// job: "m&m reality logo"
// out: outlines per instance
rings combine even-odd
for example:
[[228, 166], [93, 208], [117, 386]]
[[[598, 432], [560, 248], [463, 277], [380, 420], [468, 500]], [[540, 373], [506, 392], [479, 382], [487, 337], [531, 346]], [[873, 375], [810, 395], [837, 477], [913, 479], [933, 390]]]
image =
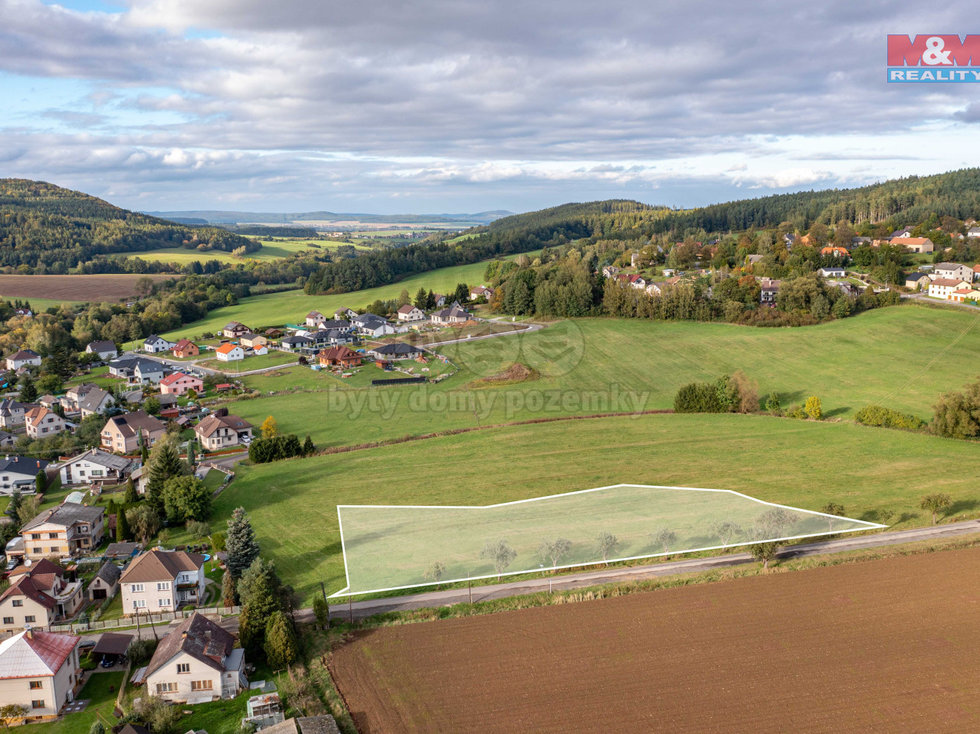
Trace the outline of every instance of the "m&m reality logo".
[[889, 35], [887, 39], [887, 82], [892, 83], [980, 83], [980, 35], [968, 35], [964, 37], [954, 34], [936, 34], [932, 35], [917, 35], [913, 38], [906, 35]]

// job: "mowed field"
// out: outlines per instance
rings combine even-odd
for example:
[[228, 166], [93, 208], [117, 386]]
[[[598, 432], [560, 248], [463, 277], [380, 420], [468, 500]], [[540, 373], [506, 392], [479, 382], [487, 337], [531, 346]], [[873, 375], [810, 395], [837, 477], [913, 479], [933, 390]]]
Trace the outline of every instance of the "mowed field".
[[428, 623], [389, 627], [360, 633], [331, 655], [330, 670], [360, 732], [742, 732], [754, 734], [791, 732], [964, 732], [980, 730], [980, 672], [973, 643], [980, 595], [980, 550], [969, 548], [635, 594], [631, 596]]
[[358, 244], [296, 238], [292, 239], [262, 240], [262, 247], [259, 251], [249, 254], [242, 258], [236, 257], [229, 252], [218, 250], [201, 251], [179, 247], [175, 248], [166, 248], [148, 251], [136, 251], [120, 253], [113, 256], [117, 258], [126, 257], [139, 259], [150, 262], [163, 262], [184, 265], [193, 262], [203, 262], [214, 260], [229, 264], [238, 264], [253, 260], [262, 262], [280, 259], [299, 252], [311, 253], [332, 250], [342, 245], [349, 244], [357, 249], [366, 250], [370, 248]]
[[[254, 423], [273, 413], [283, 431], [311, 435], [318, 445], [341, 445], [540, 417], [672, 408], [676, 389], [692, 380], [712, 380], [740, 369], [759, 384], [760, 397], [776, 391], [785, 409], [803, 402], [809, 394], [819, 396], [827, 417], [849, 417], [866, 404], [877, 403], [929, 419], [940, 394], [961, 388], [980, 374], [980, 313], [902, 306], [868, 312], [859, 316], [812, 327], [767, 329], [718, 324], [602, 319], [564, 321], [537, 332], [452, 345], [441, 349], [461, 371], [446, 382], [363, 391], [345, 390], [334, 381], [283, 374], [251, 378], [250, 385], [264, 392], [297, 389], [301, 391], [239, 402], [231, 408]], [[498, 387], [476, 381], [504, 370], [516, 361], [536, 369], [538, 379]]]
[[[237, 468], [237, 479], [216, 498], [212, 526], [221, 528], [236, 506], [248, 510], [265, 557], [274, 559], [282, 576], [308, 604], [322, 581], [330, 594], [346, 587], [337, 513], [337, 504], [484, 505], [622, 483], [733, 489], [762, 500], [818, 511], [831, 501], [844, 505], [847, 516], [873, 520], [876, 509], [893, 513], [887, 524], [900, 527], [928, 524], [932, 518], [918, 507], [923, 494], [949, 492], [954, 503], [947, 517], [975, 516], [980, 508], [975, 479], [970, 471], [950, 471], [950, 466], [972, 466], [978, 449], [974, 443], [844, 423], [819, 423], [755, 416], [721, 415], [650, 415], [635, 417], [577, 420], [498, 428], [350, 452]], [[319, 419], [311, 412], [310, 425]]]
[[49, 304], [65, 302], [113, 302], [135, 295], [135, 282], [145, 276], [157, 281], [173, 279], [173, 275], [108, 274], [92, 275], [22, 275], [0, 274], [0, 296], [6, 299], [37, 299]]

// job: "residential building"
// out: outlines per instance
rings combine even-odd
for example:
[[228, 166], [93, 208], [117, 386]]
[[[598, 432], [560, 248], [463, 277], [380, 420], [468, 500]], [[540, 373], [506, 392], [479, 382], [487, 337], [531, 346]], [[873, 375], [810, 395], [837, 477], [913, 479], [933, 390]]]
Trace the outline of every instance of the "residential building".
[[265, 347], [269, 340], [264, 336], [253, 333], [248, 333], [241, 336], [239, 340], [241, 346], [246, 348], [255, 349], [259, 347]]
[[929, 277], [926, 273], [916, 272], [907, 276], [904, 283], [905, 287], [915, 290], [921, 288], [928, 288], [929, 283], [931, 282]]
[[341, 308], [336, 310], [334, 314], [335, 319], [344, 319], [352, 321], [358, 316], [357, 312], [349, 308]]
[[376, 359], [384, 361], [412, 359], [418, 359], [422, 354], [422, 350], [410, 344], [399, 342], [394, 342], [380, 346], [369, 351], [368, 354]]
[[97, 448], [92, 448], [58, 465], [59, 475], [63, 486], [114, 484], [119, 484], [126, 480], [140, 465], [138, 461], [106, 452]]
[[97, 355], [101, 360], [106, 361], [111, 359], [115, 359], [118, 355], [118, 351], [114, 342], [110, 341], [94, 341], [87, 344], [85, 349], [85, 353]]
[[900, 239], [906, 239], [912, 237], [912, 228], [905, 228], [903, 229], [899, 229], [894, 231], [889, 235], [889, 239], [893, 240], [897, 238]]
[[943, 262], [935, 265], [933, 271], [937, 278], [961, 280], [963, 281], [972, 282], [974, 274], [972, 267], [956, 263]]
[[0, 447], [7, 448], [14, 446], [17, 437], [13, 434], [5, 431], [0, 430]]
[[821, 256], [828, 256], [842, 259], [846, 259], [851, 255], [845, 247], [830, 245], [821, 248], [820, 252]]
[[331, 346], [336, 346], [342, 344], [349, 344], [354, 342], [355, 336], [348, 331], [344, 331], [335, 329], [328, 329], [309, 332], [304, 336], [310, 340], [309, 349], [315, 350]]
[[360, 315], [353, 319], [354, 324], [360, 333], [377, 338], [378, 337], [396, 333], [394, 327], [387, 320], [377, 315], [368, 313]]
[[173, 348], [173, 355], [177, 358], [182, 359], [192, 357], [199, 356], [200, 351], [197, 345], [189, 339], [183, 338], [177, 342]]
[[95, 387], [83, 396], [78, 405], [80, 414], [83, 419], [91, 415], [99, 414], [103, 414], [115, 405], [116, 402], [114, 396], [109, 392], [98, 387]]
[[846, 273], [845, 269], [842, 267], [824, 267], [819, 269], [820, 277], [829, 278], [841, 278], [845, 277]]
[[241, 323], [236, 321], [231, 321], [223, 327], [222, 334], [224, 337], [233, 339], [238, 338], [252, 331], [248, 327]]
[[638, 274], [629, 274], [621, 273], [615, 276], [616, 280], [622, 285], [631, 287], [640, 290], [645, 289], [648, 284], [647, 280]]
[[305, 320], [305, 325], [311, 328], [318, 328], [322, 322], [326, 320], [325, 316], [318, 311], [313, 310], [307, 314]]
[[74, 696], [82, 681], [82, 672], [79, 662], [78, 648], [81, 638], [75, 635], [51, 633], [31, 628], [0, 642], [0, 702], [24, 707], [28, 712], [25, 719], [29, 721], [51, 719], [57, 716], [65, 704], [74, 700]]
[[980, 238], [980, 227], [971, 227], [966, 234], [967, 238]]
[[916, 254], [931, 253], [935, 251], [935, 245], [929, 238], [905, 236], [906, 237], [894, 237], [890, 240], [890, 244], [903, 246], [911, 252]]
[[471, 315], [456, 302], [454, 301], [450, 307], [439, 310], [431, 315], [432, 324], [447, 325], [466, 322], [471, 319]]
[[27, 406], [12, 398], [3, 398], [0, 402], [0, 428], [7, 429], [15, 428], [24, 424]]
[[136, 357], [114, 360], [109, 365], [109, 376], [124, 378], [132, 384], [158, 384], [165, 374], [165, 368], [163, 364], [154, 360]]
[[760, 288], [760, 304], [774, 305], [776, 302], [780, 285], [780, 281], [767, 278], [763, 278], [759, 280]]
[[435, 304], [434, 303], [435, 308], [441, 308], [445, 307], [447, 299], [446, 295], [440, 294], [434, 294]]
[[161, 394], [183, 395], [191, 389], [200, 394], [203, 390], [203, 380], [193, 375], [189, 375], [182, 372], [175, 372], [164, 378], [160, 383]]
[[195, 613], [180, 624], [161, 641], [145, 670], [144, 679], [148, 695], [159, 697], [176, 702], [198, 701], [233, 698], [248, 685], [244, 672], [244, 654], [241, 648], [235, 648], [233, 635], [199, 613]]
[[0, 495], [11, 496], [15, 489], [24, 494], [33, 494], [36, 490], [35, 480], [38, 472], [47, 468], [48, 462], [44, 460], [17, 456], [5, 455], [0, 461]]
[[975, 281], [980, 280], [980, 264], [972, 266], [973, 274], [973, 280]]
[[227, 362], [243, 360], [245, 355], [241, 346], [228, 342], [216, 348], [215, 352], [218, 360]]
[[317, 356], [320, 366], [325, 367], [339, 366], [345, 368], [360, 366], [362, 362], [362, 355], [358, 353], [346, 346], [339, 346], [326, 349], [320, 351]]
[[119, 453], [133, 453], [139, 450], [141, 443], [149, 447], [153, 445], [166, 434], [166, 427], [163, 422], [141, 410], [110, 418], [102, 429], [101, 438], [102, 448]]
[[336, 330], [346, 334], [353, 330], [353, 326], [350, 321], [339, 319], [330, 319], [322, 321], [318, 324], [315, 330], [317, 331], [326, 330]]
[[470, 300], [475, 300], [482, 297], [488, 300], [492, 297], [494, 292], [492, 288], [480, 285], [472, 288], [470, 292]]
[[750, 254], [746, 256], [746, 263], [751, 266], [760, 263], [764, 258], [764, 256], [760, 254]]
[[960, 289], [970, 289], [972, 282], [972, 276], [969, 281], [960, 279], [940, 278], [936, 278], [929, 284], [928, 291], [928, 295], [935, 298], [948, 299], [953, 292]]
[[145, 339], [143, 345], [143, 351], [150, 353], [160, 353], [172, 350], [176, 344], [158, 335], [151, 335]]
[[23, 349], [11, 355], [6, 358], [6, 369], [15, 371], [27, 366], [41, 366], [41, 357], [35, 352], [29, 349]]
[[973, 288], [968, 288], [964, 287], [955, 290], [948, 296], [948, 300], [961, 303], [968, 302], [976, 303], [980, 301], [980, 290]]
[[247, 443], [251, 440], [252, 432], [252, 425], [237, 415], [228, 415], [226, 409], [219, 409], [199, 422], [193, 430], [206, 451], [214, 451]]
[[602, 273], [605, 278], [609, 278], [613, 277], [620, 272], [620, 268], [613, 265], [607, 265], [602, 268]]
[[119, 578], [122, 594], [123, 613], [127, 615], [175, 611], [185, 604], [197, 604], [204, 598], [205, 578], [204, 568], [205, 558], [200, 554], [177, 551], [149, 550], [141, 554], [131, 561]]
[[301, 335], [296, 335], [282, 338], [280, 342], [280, 347], [283, 351], [294, 352], [300, 352], [305, 351], [312, 347], [313, 341], [309, 337]]
[[21, 528], [21, 534], [24, 539], [24, 554], [27, 559], [37, 560], [52, 556], [73, 556], [94, 550], [102, 541], [105, 529], [105, 513], [102, 507], [84, 505], [67, 502], [61, 505], [43, 511]]
[[59, 620], [72, 618], [86, 600], [81, 581], [65, 581], [63, 568], [45, 558], [29, 566], [23, 565], [14, 570], [10, 578], [10, 585], [0, 596], [0, 631], [8, 632], [29, 626], [47, 627]]
[[88, 586], [88, 595], [91, 600], [98, 602], [114, 596], [118, 589], [121, 572], [118, 566], [111, 561], [106, 561], [100, 568]]
[[66, 424], [62, 417], [49, 408], [39, 405], [25, 412], [25, 426], [27, 435], [33, 439], [45, 438], [56, 435], [66, 430]]
[[411, 304], [405, 304], [398, 309], [397, 314], [398, 321], [412, 322], [425, 320], [425, 313], [417, 307]]

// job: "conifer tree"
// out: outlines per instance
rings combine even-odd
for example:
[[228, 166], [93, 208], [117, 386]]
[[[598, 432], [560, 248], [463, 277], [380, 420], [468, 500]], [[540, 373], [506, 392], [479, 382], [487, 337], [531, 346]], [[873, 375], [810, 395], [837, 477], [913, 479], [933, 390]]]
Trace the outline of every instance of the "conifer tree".
[[116, 514], [116, 529], [115, 536], [116, 542], [123, 542], [129, 539], [130, 533], [125, 505], [119, 505]]
[[181, 461], [174, 442], [168, 439], [159, 442], [154, 448], [150, 457], [146, 490], [146, 500], [155, 511], [162, 517], [164, 513], [164, 488], [167, 481], [172, 478], [184, 474], [184, 465]]
[[234, 580], [239, 579], [242, 575], [252, 564], [259, 555], [260, 549], [254, 535], [254, 531], [244, 508], [240, 507], [233, 511], [232, 517], [228, 522], [228, 530], [225, 544], [227, 555], [226, 564]]
[[296, 660], [299, 651], [297, 641], [291, 625], [285, 614], [281, 611], [276, 611], [269, 617], [265, 631], [265, 642], [264, 647], [267, 662], [273, 670], [280, 670], [285, 668]]

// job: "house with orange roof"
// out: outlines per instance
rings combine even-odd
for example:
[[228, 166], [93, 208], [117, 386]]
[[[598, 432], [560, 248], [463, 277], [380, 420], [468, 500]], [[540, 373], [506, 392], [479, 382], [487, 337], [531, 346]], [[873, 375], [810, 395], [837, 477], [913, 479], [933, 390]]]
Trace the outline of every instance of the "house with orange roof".
[[244, 359], [244, 351], [241, 346], [231, 343], [225, 343], [215, 349], [217, 360], [226, 362], [237, 361]]
[[849, 251], [843, 247], [830, 245], [822, 248], [820, 252], [821, 256], [830, 256], [844, 259], [849, 257], [850, 255]]
[[52, 410], [44, 406], [36, 406], [25, 412], [25, 426], [27, 435], [32, 439], [44, 438], [58, 434], [66, 430], [66, 425], [64, 419]]
[[935, 245], [929, 238], [919, 237], [892, 237], [889, 244], [903, 246], [911, 252], [916, 254], [931, 253], [935, 251]]
[[969, 290], [972, 286], [971, 281], [966, 281], [961, 279], [941, 278], [937, 278], [929, 284], [928, 293], [930, 297], [948, 300], [955, 291], [963, 289]]

